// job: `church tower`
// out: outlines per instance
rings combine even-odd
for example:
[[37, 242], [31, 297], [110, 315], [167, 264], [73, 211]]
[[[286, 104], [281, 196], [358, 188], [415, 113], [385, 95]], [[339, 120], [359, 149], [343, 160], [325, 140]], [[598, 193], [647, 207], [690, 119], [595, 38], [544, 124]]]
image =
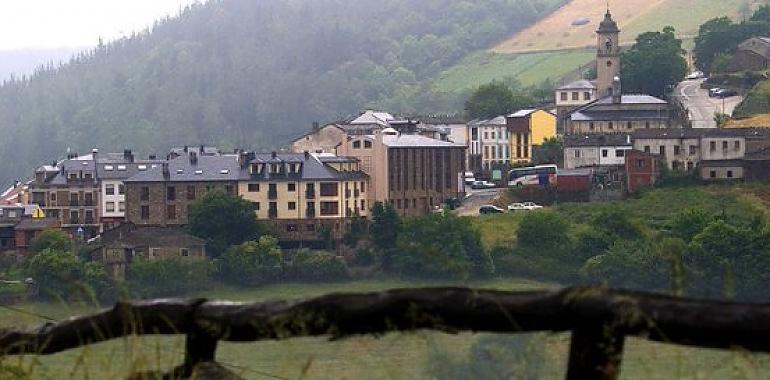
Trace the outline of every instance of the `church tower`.
[[612, 91], [614, 79], [620, 76], [620, 42], [619, 37], [620, 31], [616, 22], [612, 19], [612, 15], [608, 9], [604, 19], [600, 24], [597, 34], [598, 41], [596, 62], [597, 64], [597, 74], [596, 85], [599, 97], [612, 95]]

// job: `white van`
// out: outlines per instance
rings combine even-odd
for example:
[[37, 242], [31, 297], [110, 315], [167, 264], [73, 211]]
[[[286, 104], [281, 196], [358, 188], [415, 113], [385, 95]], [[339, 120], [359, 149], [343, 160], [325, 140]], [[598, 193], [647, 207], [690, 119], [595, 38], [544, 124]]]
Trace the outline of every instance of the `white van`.
[[470, 172], [465, 172], [463, 176], [465, 184], [467, 185], [471, 185], [476, 181], [474, 173]]

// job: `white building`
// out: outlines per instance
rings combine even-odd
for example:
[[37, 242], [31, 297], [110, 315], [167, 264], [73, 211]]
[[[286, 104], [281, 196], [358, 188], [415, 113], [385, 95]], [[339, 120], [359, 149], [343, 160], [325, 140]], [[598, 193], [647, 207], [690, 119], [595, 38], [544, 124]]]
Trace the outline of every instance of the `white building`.
[[625, 165], [625, 159], [627, 151], [633, 148], [630, 135], [620, 134], [588, 134], [586, 135], [571, 135], [565, 136], [564, 145], [564, 167], [567, 169], [572, 169], [584, 167], [603, 166], [616, 166]]
[[504, 116], [500, 116], [493, 119], [487, 120], [477, 120], [469, 122], [468, 126], [470, 138], [469, 146], [470, 150], [469, 166], [473, 171], [490, 170], [494, 164], [504, 164], [510, 162], [510, 138], [507, 127], [507, 121]]

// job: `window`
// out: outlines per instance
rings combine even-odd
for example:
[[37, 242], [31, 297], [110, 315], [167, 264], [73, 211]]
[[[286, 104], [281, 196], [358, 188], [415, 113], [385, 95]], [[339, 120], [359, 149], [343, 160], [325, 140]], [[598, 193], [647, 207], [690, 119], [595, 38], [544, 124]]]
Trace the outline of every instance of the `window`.
[[579, 101], [579, 93], [577, 92], [572, 92], [572, 100], [575, 101]]
[[561, 91], [560, 96], [561, 101], [567, 101], [568, 99], [568, 93], [566, 92], [562, 92]]
[[733, 172], [732, 170], [728, 170], [727, 173], [727, 178], [733, 178]]
[[637, 159], [639, 160], [636, 160], [636, 168], [641, 169], [645, 167], [645, 160], [641, 159]]
[[365, 193], [366, 191], [366, 182], [362, 182], [364, 181], [360, 182], [360, 191], [361, 193]]
[[252, 204], [254, 208], [255, 211], [260, 211], [261, 206], [260, 202], [253, 202]]
[[140, 193], [140, 199], [143, 201], [149, 201], [150, 199], [150, 192], [149, 187], [142, 187]]
[[496, 134], [493, 130], [493, 132], [491, 132], [491, 139], [492, 139], [494, 140], [496, 136]]
[[359, 140], [357, 140], [353, 142], [353, 149], [360, 149], [361, 147], [361, 141]]
[[401, 209], [402, 207], [401, 203], [402, 203], [401, 199], [397, 199], [396, 202], [396, 207], [397, 209]]
[[115, 212], [115, 202], [107, 202], [106, 205], [106, 211], [109, 212]]
[[70, 206], [77, 206], [79, 202], [79, 198], [78, 193], [70, 193]]
[[581, 156], [581, 151], [578, 149], [576, 149], [574, 153], [575, 158], [580, 158]]
[[486, 141], [489, 137], [488, 133], [486, 130], [484, 133], [484, 138]]
[[292, 211], [295, 210], [296, 210], [297, 207], [296, 202], [288, 202], [288, 210]]
[[651, 151], [651, 149], [649, 145], [645, 146], [644, 147], [644, 152], [646, 153], [650, 153]]
[[722, 149], [723, 151], [727, 151], [728, 149], [728, 141], [723, 141], [722, 145]]
[[624, 157], [625, 157], [625, 150], [619, 149], [618, 148], [615, 152], [615, 156], [619, 158]]
[[74, 180], [78, 179], [78, 177], [77, 173], [70, 173], [69, 175], [69, 179]]
[[114, 195], [115, 193], [115, 186], [112, 184], [109, 184], [105, 185], [105, 194], [108, 195]]
[[337, 183], [321, 183], [320, 186], [320, 192], [322, 197], [331, 197], [338, 196], [338, 188]]
[[364, 200], [362, 200], [360, 201], [361, 205], [361, 210], [366, 210], [366, 201]]
[[195, 200], [196, 198], [196, 190], [195, 186], [189, 185], [188, 187], [187, 185], [186, 192], [187, 200]]
[[589, 129], [593, 131], [595, 128], [595, 124], [592, 122], [590, 122], [589, 125]]
[[122, 201], [118, 203], [118, 211], [122, 213], [124, 213], [126, 210], [126, 203]]
[[608, 128], [611, 130], [614, 129], [614, 124], [613, 122], [609, 122], [608, 124]]
[[175, 201], [176, 199], [176, 189], [174, 186], [171, 186], [167, 187], [167, 191], [166, 193], [168, 202], [169, 201]]
[[104, 168], [105, 171], [114, 171], [114, 166], [110, 165], [105, 165]]
[[189, 257], [189, 249], [185, 248], [181, 248], [180, 251], [180, 255], [183, 257]]
[[260, 190], [260, 185], [255, 183], [251, 183], [249, 184], [248, 185], [248, 192], [259, 192]]
[[166, 215], [167, 219], [171, 220], [175, 220], [176, 218], [176, 206], [172, 205], [168, 205], [166, 209]]
[[650, 128], [650, 122], [645, 122], [645, 128], [648, 129]]
[[710, 151], [712, 152], [716, 151], [716, 143], [715, 141], [711, 141], [710, 144]]
[[149, 206], [144, 205], [146, 206], [141, 206], [141, 219], [144, 220], [148, 220], [150, 217], [150, 210]]
[[661, 146], [660, 145], [659, 150], [660, 155], [666, 155], [666, 148], [665, 146]]
[[673, 147], [674, 151], [674, 155], [679, 155], [680, 153], [680, 146], [676, 145]]
[[118, 187], [118, 194], [121, 195], [125, 195], [125, 185], [123, 184], [119, 184]]
[[364, 141], [364, 148], [367, 149], [371, 149], [372, 147], [372, 142], [367, 140], [368, 141]]
[[321, 202], [320, 205], [320, 215], [323, 216], [333, 216], [338, 215], [339, 211], [339, 203], [337, 202]]
[[710, 172], [710, 178], [716, 178], [716, 171], [712, 170]]
[[585, 101], [589, 101], [591, 99], [591, 95], [590, 92], [584, 92], [583, 95], [583, 97]]
[[92, 173], [85, 173], [84, 176], [85, 179], [92, 179], [93, 177]]
[[739, 142], [741, 141], [735, 141], [734, 144], [734, 150], [740, 150], [741, 143]]
[[290, 192], [295, 192], [296, 190], [296, 183], [288, 183], [287, 186], [287, 190]]
[[627, 129], [632, 129], [632, 122], [627, 122]]
[[690, 145], [689, 148], [689, 155], [695, 155], [697, 151], [697, 146], [695, 145]]
[[603, 158], [607, 158], [608, 156], [608, 151], [607, 149], [603, 149], [602, 152], [602, 156]]

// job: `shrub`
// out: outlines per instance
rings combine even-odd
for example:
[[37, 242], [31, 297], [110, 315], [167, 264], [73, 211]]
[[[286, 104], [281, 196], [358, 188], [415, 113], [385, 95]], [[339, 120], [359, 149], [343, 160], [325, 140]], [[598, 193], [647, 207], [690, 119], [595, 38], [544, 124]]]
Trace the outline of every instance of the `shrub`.
[[229, 249], [224, 255], [217, 260], [218, 274], [220, 278], [226, 282], [241, 285], [251, 286], [273, 282], [279, 280], [283, 274], [283, 255], [276, 238], [264, 236], [257, 241], [250, 241]]
[[128, 287], [132, 295], [144, 298], [175, 296], [179, 296], [206, 289], [210, 281], [211, 264], [207, 260], [183, 258], [168, 258], [155, 260], [140, 259], [133, 262], [128, 269]]
[[30, 251], [33, 253], [39, 253], [47, 249], [62, 252], [70, 252], [73, 248], [73, 243], [69, 236], [64, 231], [52, 229], [44, 231], [30, 241]]
[[397, 241], [397, 249], [393, 253], [393, 269], [402, 274], [418, 277], [442, 279], [466, 279], [473, 276], [485, 276], [493, 273], [494, 269], [490, 255], [482, 247], [480, 235], [472, 226], [469, 220], [457, 217], [452, 214], [431, 214], [419, 218], [415, 218], [405, 221]]
[[589, 259], [580, 271], [581, 275], [590, 282], [601, 283], [611, 286], [649, 290], [666, 290], [670, 288], [672, 263], [669, 257], [664, 253], [653, 242], [636, 240], [637, 241], [619, 241], [609, 248], [605, 253]]
[[517, 239], [519, 247], [532, 250], [539, 251], [544, 254], [551, 252], [563, 252], [569, 250], [571, 244], [568, 234], [570, 225], [564, 218], [552, 211], [538, 211], [529, 213], [525, 215], [520, 224], [517, 233]]
[[344, 261], [332, 253], [321, 251], [314, 251], [307, 249], [302, 249], [296, 253], [292, 261], [291, 270], [292, 278], [301, 281], [337, 281], [346, 279], [350, 276], [348, 268]]
[[192, 205], [190, 212], [188, 229], [192, 235], [205, 239], [208, 245], [207, 253], [213, 257], [217, 257], [230, 247], [257, 238], [265, 232], [255, 215], [254, 205], [242, 198], [234, 196], [221, 191], [210, 191]]
[[66, 300], [81, 300], [85, 301], [102, 300], [112, 300], [116, 295], [115, 285], [109, 277], [103, 266], [97, 263], [86, 263], [81, 261], [73, 254], [69, 252], [50, 249], [46, 249], [32, 256], [25, 267], [25, 274], [33, 279], [39, 288], [41, 296], [45, 298], [62, 298]]

